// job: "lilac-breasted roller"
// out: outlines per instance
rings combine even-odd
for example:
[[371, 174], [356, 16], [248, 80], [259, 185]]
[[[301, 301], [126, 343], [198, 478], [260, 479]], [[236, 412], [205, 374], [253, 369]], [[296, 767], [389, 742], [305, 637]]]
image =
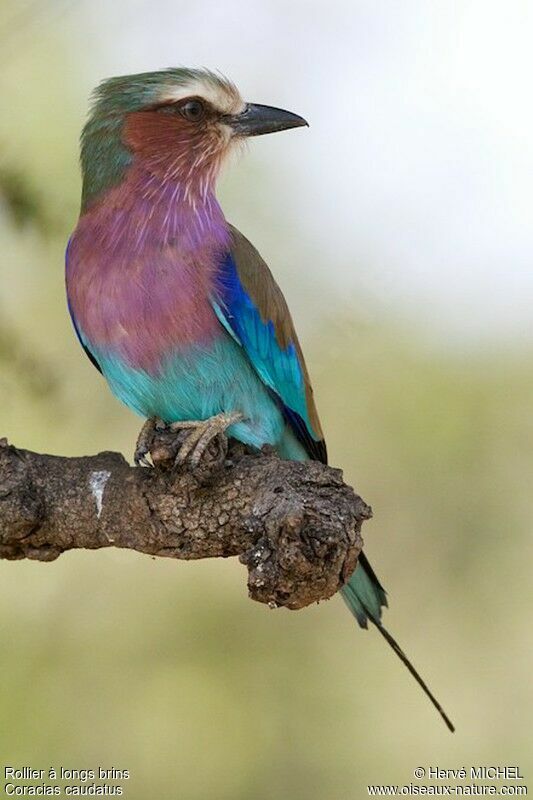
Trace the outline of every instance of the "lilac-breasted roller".
[[[221, 76], [205, 70], [173, 69], [106, 80], [97, 89], [91, 115], [82, 133], [81, 160], [83, 179], [81, 216], [67, 248], [66, 280], [69, 308], [81, 344], [116, 396], [142, 417], [192, 428], [181, 454], [197, 460], [208, 440], [221, 431], [251, 447], [273, 446], [282, 458], [326, 460], [326, 449], [309, 377], [287, 304], [268, 267], [252, 244], [226, 220], [215, 195], [215, 184], [222, 163], [234, 146], [245, 138], [305, 125], [305, 120], [285, 110], [243, 102], [235, 86]], [[452, 730], [452, 725], [435, 698], [380, 620], [386, 594], [363, 553], [352, 576], [340, 592], [362, 628], [371, 620], [407, 666]], [[135, 455], [141, 460], [145, 452], [140, 444]]]

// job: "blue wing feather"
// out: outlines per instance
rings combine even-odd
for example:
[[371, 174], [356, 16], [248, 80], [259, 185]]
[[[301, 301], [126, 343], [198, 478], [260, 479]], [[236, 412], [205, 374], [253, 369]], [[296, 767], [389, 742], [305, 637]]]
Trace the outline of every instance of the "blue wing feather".
[[288, 424], [311, 458], [326, 461], [325, 445], [321, 436], [316, 434], [313, 429], [308, 412], [304, 372], [295, 343], [291, 341], [285, 348], [279, 344], [273, 320], [263, 320], [260, 311], [243, 285], [232, 253], [228, 252], [220, 264], [217, 279], [217, 298], [213, 300], [214, 310], [223, 325], [245, 350], [252, 364], [264, 383], [271, 391], [278, 402]]

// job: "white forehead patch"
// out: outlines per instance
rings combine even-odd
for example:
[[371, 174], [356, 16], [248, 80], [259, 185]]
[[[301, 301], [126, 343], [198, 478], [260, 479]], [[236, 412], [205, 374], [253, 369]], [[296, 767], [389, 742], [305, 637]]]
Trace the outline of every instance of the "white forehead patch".
[[180, 85], [170, 85], [163, 89], [160, 96], [161, 102], [176, 102], [187, 97], [199, 97], [204, 99], [223, 114], [238, 114], [244, 110], [245, 104], [235, 86], [229, 83], [221, 83], [208, 79], [199, 78]]

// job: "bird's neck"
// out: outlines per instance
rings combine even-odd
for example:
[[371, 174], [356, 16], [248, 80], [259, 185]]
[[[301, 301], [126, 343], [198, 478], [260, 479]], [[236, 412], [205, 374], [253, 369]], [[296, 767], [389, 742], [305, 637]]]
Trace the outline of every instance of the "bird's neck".
[[77, 233], [89, 236], [94, 244], [118, 255], [125, 252], [138, 253], [155, 248], [175, 247], [184, 255], [207, 249], [225, 250], [229, 240], [228, 226], [215, 195], [214, 182], [199, 175], [186, 180], [170, 171], [160, 170], [156, 173], [138, 160], [132, 163], [124, 172], [122, 180], [105, 191], [82, 211]]

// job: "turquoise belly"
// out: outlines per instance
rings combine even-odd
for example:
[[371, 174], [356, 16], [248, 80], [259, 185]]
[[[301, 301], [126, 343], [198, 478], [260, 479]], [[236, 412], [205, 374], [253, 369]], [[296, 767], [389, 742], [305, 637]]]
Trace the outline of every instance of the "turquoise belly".
[[203, 420], [222, 412], [238, 411], [243, 414], [244, 420], [228, 428], [228, 435], [257, 448], [267, 444], [275, 446], [283, 457], [301, 460], [306, 457], [305, 452], [287, 427], [278, 405], [253, 368], [240, 345], [228, 336], [223, 336], [210, 343], [209, 348], [193, 348], [170, 357], [156, 375], [132, 368], [116, 357], [98, 353], [97, 359], [113, 393], [135, 412], [144, 417], [158, 417], [167, 422], [187, 420]]

